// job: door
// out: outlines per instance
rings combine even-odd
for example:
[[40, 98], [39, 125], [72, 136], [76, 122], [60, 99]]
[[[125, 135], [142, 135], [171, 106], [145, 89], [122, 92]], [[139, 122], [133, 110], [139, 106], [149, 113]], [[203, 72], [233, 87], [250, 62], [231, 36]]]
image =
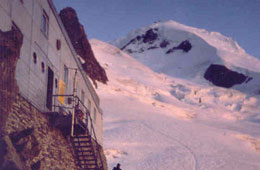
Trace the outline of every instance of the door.
[[48, 67], [48, 75], [47, 90], [47, 96], [46, 105], [49, 110], [52, 111], [52, 103], [53, 99], [52, 94], [53, 96], [53, 91], [54, 73], [50, 67]]

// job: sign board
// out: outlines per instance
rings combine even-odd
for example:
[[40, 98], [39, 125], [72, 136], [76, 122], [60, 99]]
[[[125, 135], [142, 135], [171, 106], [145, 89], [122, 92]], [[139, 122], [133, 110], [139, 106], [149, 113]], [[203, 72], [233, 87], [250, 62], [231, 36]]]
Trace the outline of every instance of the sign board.
[[[65, 90], [66, 86], [65, 88], [65, 82], [64, 81], [60, 79], [59, 82], [59, 86], [58, 95], [65, 95]], [[64, 100], [64, 98], [66, 97], [62, 96], [59, 96], [58, 99], [59, 102], [64, 105], [65, 98]]]

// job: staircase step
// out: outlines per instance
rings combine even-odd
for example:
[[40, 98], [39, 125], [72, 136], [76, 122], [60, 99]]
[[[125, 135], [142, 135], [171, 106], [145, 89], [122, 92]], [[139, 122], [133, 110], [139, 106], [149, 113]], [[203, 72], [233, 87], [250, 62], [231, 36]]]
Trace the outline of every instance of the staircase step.
[[77, 143], [72, 144], [76, 147], [88, 147], [92, 145], [89, 143], [83, 143], [79, 144]]
[[91, 145], [87, 145], [89, 146], [74, 146], [73, 145], [74, 149], [81, 151], [79, 150], [91, 150], [89, 149], [93, 150], [92, 149]]
[[74, 141], [72, 142], [85, 141], [91, 141], [91, 139], [89, 138], [75, 138], [70, 140]]
[[91, 143], [91, 140], [80, 140], [78, 141], [73, 141], [73, 143]]
[[95, 158], [95, 155], [91, 154], [92, 155], [77, 155], [77, 156], [82, 158], [89, 157], [87, 158], [91, 157]]
[[72, 139], [83, 138], [90, 138], [90, 136], [75, 136], [71, 137]]
[[75, 151], [76, 154], [80, 156], [83, 155], [88, 155], [95, 154], [91, 151], [85, 150], [81, 151]]
[[96, 160], [92, 158], [90, 159], [81, 159], [77, 160], [80, 162], [84, 161], [89, 162], [96, 162]]
[[92, 150], [88, 150], [84, 149], [85, 150], [75, 150], [76, 153], [78, 153], [82, 154], [82, 152], [85, 153], [93, 153], [93, 151]]
[[80, 166], [96, 166], [96, 163], [80, 163], [79, 165], [79, 163], [75, 165]]
[[95, 155], [91, 153], [92, 154], [77, 154], [78, 157], [94, 157], [95, 159]]

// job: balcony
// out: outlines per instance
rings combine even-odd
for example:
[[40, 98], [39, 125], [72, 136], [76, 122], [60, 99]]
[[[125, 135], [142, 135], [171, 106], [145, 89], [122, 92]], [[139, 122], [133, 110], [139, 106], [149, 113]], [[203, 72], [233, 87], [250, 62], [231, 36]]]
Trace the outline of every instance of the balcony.
[[52, 112], [47, 113], [51, 126], [60, 130], [61, 130], [64, 135], [65, 136], [69, 136], [67, 135], [71, 134], [71, 136], [77, 135], [81, 135], [91, 133], [94, 131], [92, 123], [92, 121], [89, 110], [79, 98], [78, 96], [68, 95], [53, 95], [53, 99]]

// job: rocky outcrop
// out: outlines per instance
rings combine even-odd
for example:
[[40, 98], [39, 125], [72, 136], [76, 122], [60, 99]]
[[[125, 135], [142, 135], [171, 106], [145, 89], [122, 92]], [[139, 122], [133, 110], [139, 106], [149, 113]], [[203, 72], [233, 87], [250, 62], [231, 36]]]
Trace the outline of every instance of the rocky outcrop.
[[1, 90], [5, 90], [14, 92], [18, 92], [18, 87], [15, 78], [15, 72], [16, 64], [18, 60], [20, 54], [20, 50], [22, 45], [23, 39], [23, 35], [19, 29], [17, 27], [13, 26], [11, 30], [6, 32], [2, 32], [0, 29], [0, 64], [1, 62], [0, 71], [1, 74], [0, 79], [0, 84]]
[[4, 133], [3, 126], [4, 128], [5, 124], [6, 120], [10, 111], [11, 106], [14, 101], [14, 97], [18, 92], [19, 91], [15, 77], [15, 75], [16, 65], [20, 55], [20, 50], [22, 45], [23, 39], [23, 35], [20, 30], [20, 29], [13, 25], [10, 31], [4, 32], [0, 31], [0, 75], [1, 73], [0, 80], [0, 131], [3, 135]]
[[166, 40], [163, 40], [160, 44], [161, 49], [162, 48], [166, 48], [169, 44], [170, 43]]
[[146, 43], [153, 43], [153, 41], [155, 41], [157, 39], [158, 35], [155, 31], [157, 30], [150, 29], [146, 31], [145, 35], [143, 35], [143, 42]]
[[187, 52], [191, 50], [192, 46], [190, 42], [187, 40], [186, 40], [182, 42], [176, 47], [174, 47], [168, 50], [166, 53], [167, 54], [174, 52], [176, 50], [183, 50], [183, 52]]
[[60, 17], [66, 30], [74, 48], [79, 56], [83, 59], [85, 63], [82, 64], [83, 68], [88, 76], [91, 78], [94, 83], [94, 85], [96, 80], [106, 84], [108, 80], [105, 70], [102, 68], [96, 59], [90, 45], [83, 27], [79, 22], [77, 15], [75, 11], [75, 10], [70, 7], [67, 7], [60, 11]]
[[245, 82], [248, 78], [249, 82], [252, 78], [246, 76], [240, 73], [230, 70], [224, 66], [223, 65], [219, 65], [213, 64], [209, 66], [204, 75], [204, 78], [209, 81], [213, 83], [214, 85], [222, 87], [229, 88], [237, 84], [241, 84]]
[[[127, 46], [131, 44], [140, 43], [138, 44], [142, 43], [146, 43], [153, 44], [156, 39], [158, 38], [158, 34], [156, 32], [159, 30], [156, 28], [154, 29], [150, 29], [145, 32], [145, 34], [136, 36], [136, 37], [132, 39], [126, 44], [122, 47], [119, 49], [123, 50], [126, 49]], [[148, 50], [157, 48], [159, 47], [153, 46], [149, 47], [148, 46]], [[125, 50], [129, 53], [131, 53], [134, 51], [130, 49]], [[140, 51], [138, 52], [142, 52], [144, 51]]]

